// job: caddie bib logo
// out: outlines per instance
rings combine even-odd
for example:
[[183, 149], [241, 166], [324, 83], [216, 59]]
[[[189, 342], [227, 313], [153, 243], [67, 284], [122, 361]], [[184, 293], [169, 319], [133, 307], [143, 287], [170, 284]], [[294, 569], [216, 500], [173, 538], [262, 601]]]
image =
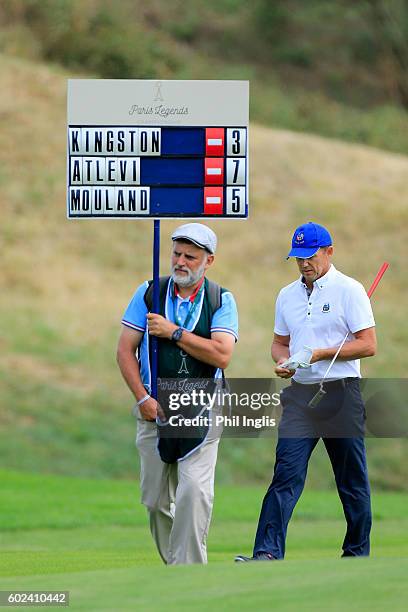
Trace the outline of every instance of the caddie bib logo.
[[184, 350], [180, 350], [180, 354], [182, 359], [180, 369], [178, 370], [178, 374], [189, 374], [189, 369], [188, 371], [186, 359], [188, 355], [188, 354], [183, 351]]

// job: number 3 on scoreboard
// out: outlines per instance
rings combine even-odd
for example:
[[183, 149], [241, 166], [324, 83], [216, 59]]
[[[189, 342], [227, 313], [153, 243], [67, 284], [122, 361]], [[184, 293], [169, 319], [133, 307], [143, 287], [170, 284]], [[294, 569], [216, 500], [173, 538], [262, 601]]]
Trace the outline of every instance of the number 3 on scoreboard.
[[226, 211], [227, 215], [245, 215], [246, 195], [246, 187], [227, 187], [227, 192]]
[[242, 128], [227, 128], [227, 156], [246, 156], [246, 129]]

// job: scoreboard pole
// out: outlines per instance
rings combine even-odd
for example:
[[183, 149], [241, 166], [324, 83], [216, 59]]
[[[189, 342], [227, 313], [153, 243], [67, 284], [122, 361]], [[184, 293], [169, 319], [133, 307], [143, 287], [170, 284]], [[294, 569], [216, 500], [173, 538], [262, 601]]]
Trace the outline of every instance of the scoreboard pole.
[[[153, 313], [159, 313], [159, 273], [160, 251], [160, 220], [154, 220], [153, 252]], [[153, 398], [157, 400], [157, 385], [158, 363], [158, 338], [154, 335], [151, 339], [152, 355], [151, 374], [152, 378], [151, 383], [151, 393]]]

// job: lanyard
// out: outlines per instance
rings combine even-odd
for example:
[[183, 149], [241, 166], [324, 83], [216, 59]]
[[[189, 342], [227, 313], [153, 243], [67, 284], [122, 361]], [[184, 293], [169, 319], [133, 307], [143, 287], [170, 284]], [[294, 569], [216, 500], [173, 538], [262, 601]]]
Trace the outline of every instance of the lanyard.
[[177, 315], [176, 309], [176, 305], [177, 296], [173, 295], [173, 314], [174, 322], [179, 326], [186, 329], [201, 299], [202, 294], [204, 289], [204, 282], [202, 284], [193, 301], [194, 302], [190, 302], [190, 306], [187, 314], [183, 324]]

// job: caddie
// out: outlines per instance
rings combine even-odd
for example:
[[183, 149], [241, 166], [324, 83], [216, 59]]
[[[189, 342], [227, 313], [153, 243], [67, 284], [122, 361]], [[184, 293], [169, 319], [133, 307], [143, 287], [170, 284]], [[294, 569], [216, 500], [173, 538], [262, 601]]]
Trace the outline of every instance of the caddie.
[[[315, 223], [309, 222], [298, 227], [294, 233], [288, 258], [296, 258], [301, 277], [280, 290], [276, 303], [274, 334], [271, 352], [276, 365], [275, 373], [282, 378], [291, 378], [291, 385], [283, 390], [281, 397], [283, 413], [280, 425], [273, 479], [263, 501], [252, 556], [237, 555], [235, 561], [271, 561], [284, 558], [287, 527], [293, 511], [304, 487], [309, 459], [321, 436], [332, 466], [347, 525], [342, 556], [369, 556], [371, 520], [370, 495], [364, 439], [365, 408], [360, 391], [360, 359], [374, 355], [376, 351], [375, 323], [369, 298], [361, 284], [337, 270], [331, 262], [333, 252], [332, 239], [327, 229]], [[330, 373], [322, 384], [326, 395], [316, 407], [311, 401], [315, 396], [326, 373]], [[329, 371], [329, 367], [347, 333], [347, 339]]]
[[152, 281], [147, 281], [138, 287], [125, 312], [122, 321], [123, 326], [117, 350], [117, 360], [123, 377], [136, 399], [137, 432], [136, 445], [139, 451], [141, 464], [140, 482], [142, 503], [146, 506], [149, 514], [151, 532], [161, 557], [166, 564], [207, 563], [206, 540], [212, 513], [214, 490], [214, 477], [219, 437], [213, 434], [211, 427], [204, 428], [199, 437], [167, 440], [157, 436], [169, 412], [151, 397], [150, 336], [157, 336], [159, 344], [158, 375], [160, 379], [218, 379], [229, 364], [238, 335], [238, 316], [234, 297], [230, 292], [205, 277], [208, 268], [213, 264], [217, 245], [216, 234], [208, 227], [199, 223], [187, 223], [177, 228], [172, 235], [171, 276], [160, 278], [160, 314], [152, 313]]

